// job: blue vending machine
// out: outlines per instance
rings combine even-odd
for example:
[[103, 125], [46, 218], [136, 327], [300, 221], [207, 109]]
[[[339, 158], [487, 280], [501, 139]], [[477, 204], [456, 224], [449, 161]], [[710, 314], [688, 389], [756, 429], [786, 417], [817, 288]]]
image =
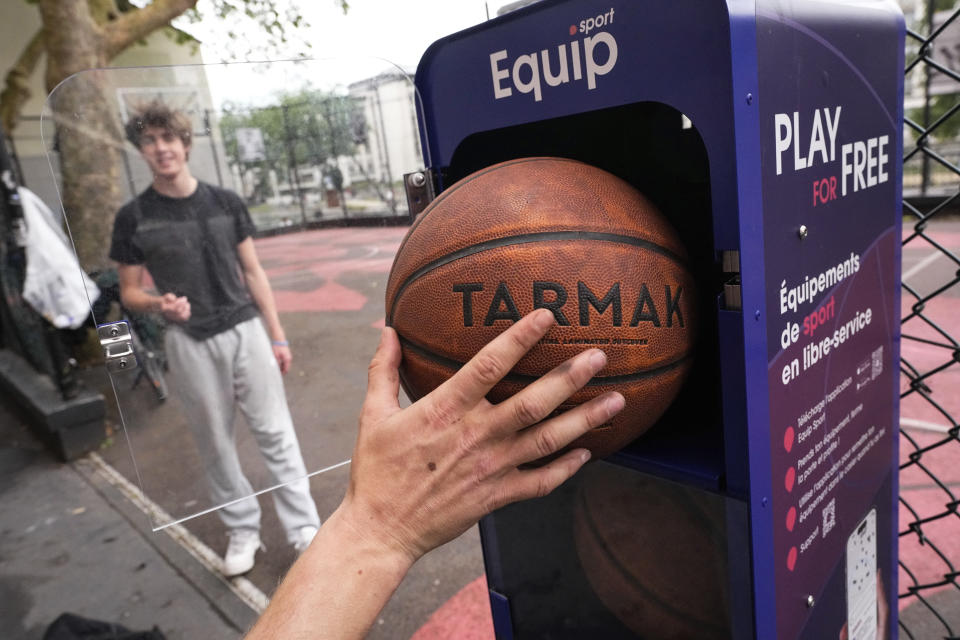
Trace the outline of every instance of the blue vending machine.
[[474, 171], [514, 157], [561, 156], [592, 164], [631, 182], [669, 218], [687, 247], [699, 289], [701, 318], [694, 370], [670, 409], [651, 430], [608, 459], [590, 464], [551, 496], [498, 510], [481, 523], [484, 557], [497, 638], [758, 638], [861, 639], [896, 638], [900, 228], [904, 20], [894, 1], [544, 0], [436, 42], [424, 55], [416, 76], [429, 189], [438, 192]]

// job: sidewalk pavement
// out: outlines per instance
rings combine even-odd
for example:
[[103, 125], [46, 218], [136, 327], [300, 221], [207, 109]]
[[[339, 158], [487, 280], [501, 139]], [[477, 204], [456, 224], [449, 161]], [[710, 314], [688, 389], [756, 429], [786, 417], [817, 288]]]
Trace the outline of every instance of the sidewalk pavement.
[[170, 639], [202, 638], [209, 640], [240, 638], [256, 619], [256, 612], [240, 598], [235, 587], [212, 571], [165, 532], [152, 532], [148, 518], [102, 473], [93, 457], [70, 464], [59, 463], [30, 432], [25, 421], [8, 400], [0, 399], [0, 610], [1, 636], [12, 640], [41, 638], [47, 626], [63, 612], [122, 625], [132, 630], [148, 630], [156, 626]]

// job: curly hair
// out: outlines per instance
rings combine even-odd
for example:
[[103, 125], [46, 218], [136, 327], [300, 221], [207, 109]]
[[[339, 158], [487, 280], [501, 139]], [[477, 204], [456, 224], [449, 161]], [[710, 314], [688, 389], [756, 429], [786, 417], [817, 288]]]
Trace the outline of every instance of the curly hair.
[[180, 138], [184, 146], [189, 148], [192, 138], [192, 127], [190, 119], [181, 111], [173, 109], [159, 100], [155, 100], [149, 103], [137, 107], [125, 125], [125, 135], [132, 144], [139, 149], [142, 135], [145, 128], [150, 127], [160, 128], [173, 133]]

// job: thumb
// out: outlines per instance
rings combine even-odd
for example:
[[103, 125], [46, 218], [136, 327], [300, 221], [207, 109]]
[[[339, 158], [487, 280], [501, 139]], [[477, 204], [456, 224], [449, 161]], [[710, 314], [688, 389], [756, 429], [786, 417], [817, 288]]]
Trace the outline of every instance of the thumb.
[[386, 327], [382, 330], [380, 342], [368, 369], [368, 386], [364, 406], [365, 410], [380, 416], [391, 413], [399, 408], [398, 396], [399, 392], [399, 376], [398, 369], [401, 359], [401, 352], [399, 342], [395, 331], [390, 327]]

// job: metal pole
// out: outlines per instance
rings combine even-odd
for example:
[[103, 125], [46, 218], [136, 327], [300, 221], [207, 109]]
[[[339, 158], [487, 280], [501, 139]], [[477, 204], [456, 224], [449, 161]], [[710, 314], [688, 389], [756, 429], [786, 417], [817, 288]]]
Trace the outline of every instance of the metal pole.
[[386, 175], [386, 185], [391, 196], [388, 204], [394, 217], [397, 213], [396, 208], [396, 199], [393, 193], [392, 174], [389, 159], [389, 151], [387, 143], [387, 134], [384, 123], [383, 114], [379, 93], [379, 89], [380, 83], [378, 78], [374, 86], [374, 100], [378, 118], [382, 144], [383, 162]]
[[5, 133], [0, 142], [0, 207], [0, 294], [0, 333], [0, 347], [13, 350], [22, 354], [25, 350], [21, 333], [11, 306], [20, 302], [18, 294], [22, 285], [21, 270], [14, 268], [13, 264], [23, 264], [23, 236], [24, 228], [19, 199], [15, 197], [15, 187], [14, 172], [4, 142], [7, 138]]
[[292, 134], [289, 129], [288, 110], [288, 105], [281, 105], [283, 123], [285, 134], [285, 144], [288, 156], [288, 163], [292, 177], [293, 184], [295, 187], [301, 213], [301, 225], [305, 230], [307, 223], [307, 219], [305, 206], [299, 180], [294, 151], [291, 145]]
[[126, 150], [122, 150], [120, 154], [123, 160], [123, 162], [127, 179], [127, 184], [130, 191], [131, 198], [137, 197], [136, 186], [132, 174], [132, 170]]
[[[927, 131], [930, 121], [930, 89], [932, 72], [929, 65], [924, 64], [924, 94], [923, 123], [924, 131], [919, 142], [923, 150], [921, 161], [922, 165], [921, 197], [926, 196], [929, 183], [929, 158], [925, 151], [929, 138]], [[933, 33], [934, 13], [934, 0], [926, 0], [926, 14], [927, 38]], [[932, 57], [932, 47], [928, 43], [921, 51], [921, 55]]]
[[5, 141], [7, 136], [0, 127], [0, 340], [4, 348], [9, 348], [23, 357], [38, 371], [56, 377], [58, 367], [45, 339], [48, 323], [28, 306], [21, 296], [26, 273], [25, 234], [25, 224], [16, 175]]
[[[235, 153], [234, 157], [239, 177], [240, 185], [240, 194], [244, 201], [249, 202], [245, 190], [245, 169], [240, 157], [240, 147], [239, 142], [234, 145]], [[254, 188], [251, 191], [251, 197], [253, 194]]]
[[9, 146], [10, 157], [19, 180], [20, 186], [28, 187], [28, 186], [20, 161], [15, 141], [12, 134], [8, 135], [4, 133], [4, 137], [7, 141]]
[[204, 126], [209, 135], [212, 154], [219, 186], [224, 187], [223, 179], [216, 146], [213, 129], [211, 126], [210, 111], [209, 109], [204, 109]]
[[[325, 118], [330, 136], [330, 155], [333, 159], [333, 165], [339, 173], [339, 157], [340, 153], [337, 143], [337, 137], [339, 130], [339, 123], [343, 122], [343, 118], [337, 117], [336, 122], [332, 112], [330, 102], [332, 100], [337, 100], [336, 104], [338, 117], [342, 112], [342, 104], [341, 99], [332, 96], [328, 96], [323, 99], [323, 109]], [[349, 216], [343, 188], [343, 177], [341, 172], [338, 184], [334, 185], [337, 191], [340, 202], [342, 212], [345, 219]]]

